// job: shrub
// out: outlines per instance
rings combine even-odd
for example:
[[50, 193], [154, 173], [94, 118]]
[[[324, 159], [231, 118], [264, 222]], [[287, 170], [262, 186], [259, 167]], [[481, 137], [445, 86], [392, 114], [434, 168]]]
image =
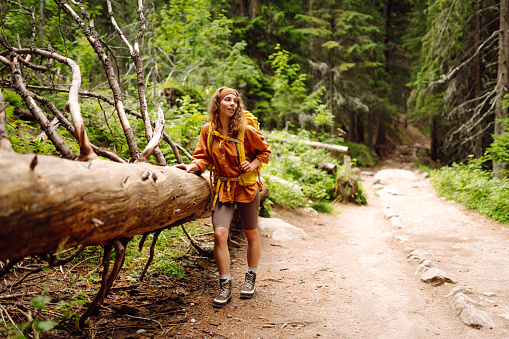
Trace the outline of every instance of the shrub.
[[[285, 206], [291, 208], [301, 207], [310, 199], [313, 201], [329, 201], [336, 198], [336, 174], [328, 173], [316, 167], [317, 163], [324, 162], [336, 164], [337, 172], [344, 172], [344, 166], [326, 150], [312, 147], [296, 141], [292, 143], [278, 141], [275, 139], [270, 141], [272, 152], [269, 164], [263, 168], [262, 175], [270, 187], [270, 202], [279, 206]], [[309, 132], [303, 130], [298, 136], [283, 132], [272, 132], [285, 139], [299, 140], [307, 137]]]
[[509, 222], [509, 179], [503, 179], [491, 178], [491, 172], [487, 171], [482, 168], [484, 159], [475, 159], [471, 158], [467, 164], [454, 164], [449, 167], [443, 167], [440, 169], [432, 172], [431, 179], [432, 183], [439, 194], [451, 200], [458, 202], [479, 213], [501, 222], [505, 223]]
[[348, 147], [348, 153], [351, 157], [351, 158], [356, 160], [357, 166], [364, 167], [375, 167], [378, 162], [378, 156], [373, 152], [372, 152], [370, 148], [362, 144], [348, 142], [344, 145]]

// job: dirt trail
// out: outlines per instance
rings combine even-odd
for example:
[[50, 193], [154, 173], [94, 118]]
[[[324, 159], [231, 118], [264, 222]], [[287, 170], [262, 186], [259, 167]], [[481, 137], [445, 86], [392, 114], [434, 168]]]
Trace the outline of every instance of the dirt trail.
[[[363, 184], [368, 196], [368, 206], [338, 205], [339, 215], [333, 216], [320, 215], [313, 217], [301, 212], [278, 211], [274, 216], [305, 230], [310, 239], [280, 242], [264, 237], [262, 241], [262, 259], [259, 267], [258, 294], [252, 300], [240, 300], [239, 295], [245, 268], [245, 248], [237, 250], [232, 267], [235, 293], [231, 303], [222, 310], [212, 309], [211, 302], [216, 292], [215, 277], [210, 279], [210, 285], [188, 294], [186, 309], [188, 321], [178, 326], [166, 335], [183, 338], [314, 338], [505, 338], [509, 338], [509, 321], [499, 315], [509, 314], [509, 296], [507, 288], [509, 273], [507, 266], [509, 232], [503, 226], [438, 197], [432, 188], [428, 179], [409, 180], [396, 171], [385, 171], [384, 184], [397, 192], [388, 202], [399, 217], [403, 228], [397, 229], [384, 217], [382, 200], [375, 193], [374, 176], [363, 176]], [[417, 263], [407, 259], [409, 249], [423, 249], [433, 254], [432, 261], [458, 278], [458, 285], [469, 287], [475, 293], [470, 297], [487, 305], [481, 309], [491, 313], [495, 324], [493, 329], [476, 329], [465, 326], [450, 307], [451, 298], [446, 296], [456, 285], [446, 284], [435, 287], [421, 282], [419, 276], [415, 274]], [[407, 241], [395, 240], [397, 235], [406, 237]], [[481, 294], [487, 292], [496, 294], [487, 298]], [[207, 271], [213, 276], [214, 266]]]

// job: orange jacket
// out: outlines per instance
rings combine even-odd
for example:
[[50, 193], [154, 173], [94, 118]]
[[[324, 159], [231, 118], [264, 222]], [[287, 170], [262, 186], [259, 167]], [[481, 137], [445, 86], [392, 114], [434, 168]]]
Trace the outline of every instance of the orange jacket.
[[[203, 127], [193, 155], [193, 163], [197, 164], [202, 173], [213, 163], [216, 170], [219, 176], [230, 177], [238, 177], [242, 172], [239, 167], [239, 160], [236, 148], [235, 143], [229, 141], [225, 142], [219, 138], [214, 138], [211, 155], [209, 156], [207, 148], [207, 139], [210, 123], [206, 123]], [[244, 144], [246, 160], [252, 162], [256, 157], [263, 163], [268, 163], [271, 150], [262, 133], [250, 125], [246, 125], [244, 140]], [[230, 193], [232, 200], [228, 200], [227, 185], [222, 185], [219, 194], [219, 201], [223, 202], [240, 202], [244, 203], [251, 202], [254, 198], [261, 185], [254, 184], [250, 186], [242, 186], [233, 181], [231, 183]], [[230, 131], [228, 137], [235, 137]], [[217, 131], [221, 132], [220, 126]], [[212, 191], [215, 192], [215, 186]]]

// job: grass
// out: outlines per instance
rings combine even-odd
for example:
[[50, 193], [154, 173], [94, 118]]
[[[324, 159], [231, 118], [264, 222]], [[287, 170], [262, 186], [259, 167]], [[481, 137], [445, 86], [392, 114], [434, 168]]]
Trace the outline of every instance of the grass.
[[455, 201], [479, 213], [502, 223], [509, 223], [509, 179], [499, 179], [491, 177], [491, 172], [483, 169], [483, 159], [471, 159], [468, 164], [454, 164], [449, 167], [442, 167], [440, 170], [431, 170], [431, 182], [439, 194], [447, 199]]
[[309, 206], [311, 207], [318, 212], [330, 215], [336, 215], [340, 213], [335, 209], [333, 204], [329, 202], [321, 200], [319, 201], [314, 202]]

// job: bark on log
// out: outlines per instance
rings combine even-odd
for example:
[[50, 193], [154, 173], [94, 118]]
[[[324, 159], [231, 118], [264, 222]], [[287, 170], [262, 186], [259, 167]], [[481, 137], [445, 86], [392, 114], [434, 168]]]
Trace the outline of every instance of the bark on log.
[[173, 167], [162, 167], [145, 163], [135, 164], [124, 164], [103, 160], [95, 160], [87, 162], [78, 162], [55, 157], [38, 155], [36, 162], [33, 155], [23, 155], [0, 150], [0, 259], [10, 259], [72, 247], [80, 244], [87, 245], [107, 245], [117, 238], [129, 237], [183, 224], [188, 221], [208, 216], [211, 203], [211, 192], [208, 179]]
[[13, 116], [17, 119], [25, 121], [36, 121], [36, 119], [32, 113], [28, 109], [17, 107], [14, 108]]

